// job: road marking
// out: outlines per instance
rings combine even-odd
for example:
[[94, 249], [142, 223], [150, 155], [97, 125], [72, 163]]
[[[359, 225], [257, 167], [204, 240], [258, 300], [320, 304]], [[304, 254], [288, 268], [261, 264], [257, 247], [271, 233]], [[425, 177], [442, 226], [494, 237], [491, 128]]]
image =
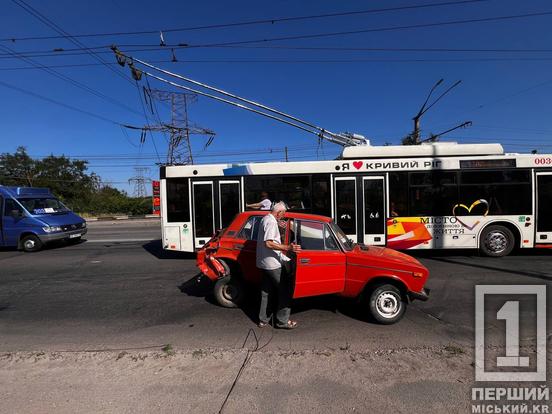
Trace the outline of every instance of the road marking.
[[131, 242], [136, 242], [153, 241], [157, 241], [161, 239], [149, 238], [137, 238], [135, 239], [91, 239], [93, 240], [87, 239], [88, 244], [89, 243], [112, 243]]

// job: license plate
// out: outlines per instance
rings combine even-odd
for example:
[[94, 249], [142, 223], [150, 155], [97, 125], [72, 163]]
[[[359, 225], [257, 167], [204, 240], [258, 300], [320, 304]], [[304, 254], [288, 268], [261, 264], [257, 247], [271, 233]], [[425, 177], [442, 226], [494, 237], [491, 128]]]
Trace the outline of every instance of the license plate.
[[69, 235], [69, 238], [77, 238], [83, 236], [80, 234], [73, 234]]

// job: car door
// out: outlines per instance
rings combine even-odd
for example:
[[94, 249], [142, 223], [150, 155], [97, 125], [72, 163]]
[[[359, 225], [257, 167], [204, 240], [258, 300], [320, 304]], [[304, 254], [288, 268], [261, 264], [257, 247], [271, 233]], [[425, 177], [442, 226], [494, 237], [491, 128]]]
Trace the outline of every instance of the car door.
[[2, 227], [5, 246], [16, 246], [18, 242], [20, 234], [29, 227], [24, 210], [18, 205], [16, 201], [10, 198], [6, 198], [4, 207], [3, 222], [3, 227]]
[[260, 280], [260, 273], [256, 266], [256, 252], [257, 240], [259, 228], [263, 215], [254, 215], [249, 217], [241, 229], [233, 242], [232, 249], [236, 250], [237, 260], [242, 271], [243, 275], [246, 280], [255, 282]]
[[303, 220], [296, 219], [292, 224], [290, 239], [301, 246], [302, 250], [296, 254], [294, 289], [293, 297], [297, 298], [343, 292], [345, 283], [346, 258], [327, 223], [319, 221]]

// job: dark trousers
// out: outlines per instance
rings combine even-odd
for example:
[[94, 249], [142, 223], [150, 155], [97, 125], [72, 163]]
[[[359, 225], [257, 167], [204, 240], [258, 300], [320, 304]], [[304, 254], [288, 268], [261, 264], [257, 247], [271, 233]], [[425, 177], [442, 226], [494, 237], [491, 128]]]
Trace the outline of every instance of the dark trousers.
[[287, 324], [289, 320], [290, 314], [291, 288], [289, 273], [285, 269], [280, 268], [271, 270], [260, 269], [262, 274], [261, 285], [261, 302], [258, 321], [268, 323], [270, 318], [267, 310], [269, 302], [274, 303], [274, 299], [277, 299], [277, 309], [275, 321], [276, 325], [282, 326]]

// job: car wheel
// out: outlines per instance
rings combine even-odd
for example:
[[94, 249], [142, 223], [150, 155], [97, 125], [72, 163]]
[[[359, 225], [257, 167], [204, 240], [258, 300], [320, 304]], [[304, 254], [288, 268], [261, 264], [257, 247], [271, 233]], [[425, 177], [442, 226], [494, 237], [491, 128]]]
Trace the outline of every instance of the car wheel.
[[215, 283], [214, 290], [214, 295], [217, 302], [223, 307], [232, 308], [238, 307], [241, 303], [245, 295], [243, 283], [235, 278], [234, 279], [229, 275], [220, 279]]
[[492, 257], [500, 257], [508, 255], [514, 248], [515, 239], [511, 230], [503, 226], [497, 225], [491, 225], [484, 229], [480, 237], [480, 250], [484, 255]]
[[372, 317], [378, 322], [382, 324], [393, 324], [400, 320], [403, 316], [406, 310], [407, 305], [403, 298], [399, 289], [391, 284], [385, 284], [377, 287], [371, 293], [369, 300], [369, 306]]
[[41, 249], [42, 247], [42, 243], [39, 238], [35, 235], [26, 235], [21, 241], [21, 245], [22, 249], [26, 252], [35, 252]]

